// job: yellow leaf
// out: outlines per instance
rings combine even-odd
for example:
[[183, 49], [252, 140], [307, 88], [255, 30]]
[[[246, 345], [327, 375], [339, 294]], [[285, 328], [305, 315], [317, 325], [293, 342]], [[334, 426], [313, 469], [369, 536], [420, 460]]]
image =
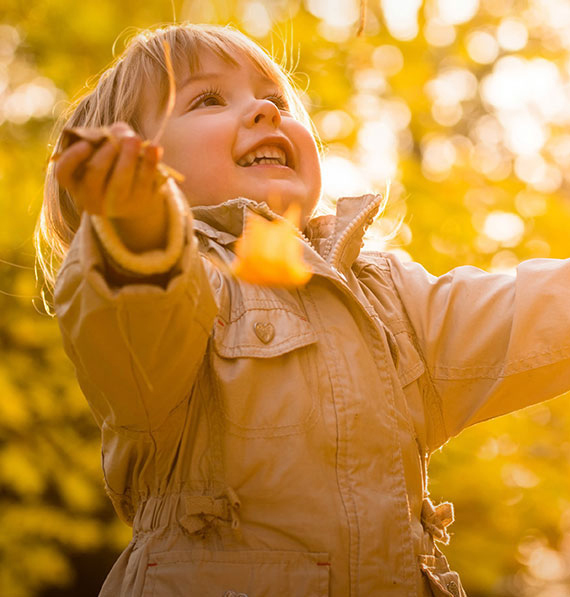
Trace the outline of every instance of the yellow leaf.
[[298, 205], [292, 205], [284, 215], [284, 219], [271, 221], [255, 214], [249, 215], [243, 235], [238, 241], [236, 247], [236, 259], [232, 265], [232, 273], [237, 277], [249, 283], [270, 286], [294, 287], [305, 284], [312, 277], [312, 272], [302, 257], [303, 248], [297, 235], [296, 229], [300, 216], [300, 209]]

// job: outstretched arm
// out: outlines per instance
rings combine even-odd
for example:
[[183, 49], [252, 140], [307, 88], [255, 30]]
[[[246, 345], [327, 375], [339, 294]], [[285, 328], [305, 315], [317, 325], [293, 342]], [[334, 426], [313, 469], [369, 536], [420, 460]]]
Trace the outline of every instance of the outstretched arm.
[[[79, 141], [63, 153], [57, 164], [59, 182], [66, 186], [83, 213], [80, 227], [59, 273], [55, 292], [56, 312], [63, 336], [65, 348], [75, 365], [79, 380], [99, 423], [139, 431], [149, 431], [161, 425], [175, 407], [188, 397], [203, 356], [217, 307], [211, 290], [209, 275], [216, 277], [214, 272], [206, 270], [191, 230], [191, 217], [183, 207], [184, 199], [174, 184], [167, 184], [158, 189], [153, 186], [159, 154], [156, 147], [140, 156], [140, 141], [128, 129], [120, 128], [118, 145], [108, 142], [95, 149]], [[103, 229], [115, 231], [119, 245], [118, 252], [96, 230], [96, 217], [105, 219]], [[177, 223], [181, 244], [176, 252], [173, 238]], [[116, 284], [118, 268], [129, 284]], [[161, 274], [161, 284], [152, 283], [155, 274]], [[101, 216], [109, 211], [111, 201], [113, 218]], [[149, 262], [153, 263], [153, 271], [144, 271]]]
[[441, 277], [430, 276], [419, 264], [403, 264], [391, 257], [392, 276], [413, 327], [441, 406], [445, 427], [443, 441], [467, 426], [553, 397], [570, 389], [570, 260], [538, 259], [525, 262], [518, 267], [516, 276], [486, 273], [473, 267], [460, 267]]

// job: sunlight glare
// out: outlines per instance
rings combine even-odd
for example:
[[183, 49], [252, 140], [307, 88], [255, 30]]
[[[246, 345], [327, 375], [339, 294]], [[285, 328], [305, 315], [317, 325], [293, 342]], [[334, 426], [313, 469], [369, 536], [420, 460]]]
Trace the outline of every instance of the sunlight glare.
[[345, 196], [349, 196], [358, 195], [369, 191], [369, 185], [362, 173], [351, 160], [345, 158], [337, 155], [327, 155], [323, 162], [323, 171], [324, 193], [325, 197], [334, 198]]
[[422, 171], [426, 178], [436, 181], [444, 180], [449, 175], [450, 171], [456, 160], [456, 149], [450, 139], [441, 135], [435, 135], [426, 137], [422, 142]]
[[528, 41], [528, 31], [524, 22], [518, 19], [512, 18], [507, 18], [502, 20], [497, 30], [497, 39], [500, 45], [504, 50], [511, 51], [517, 51], [523, 49], [526, 45]]
[[418, 12], [422, 4], [422, 0], [381, 0], [381, 4], [386, 24], [392, 36], [403, 41], [409, 41], [415, 38], [418, 32]]
[[514, 213], [496, 210], [488, 214], [483, 225], [483, 233], [490, 238], [500, 243], [504, 246], [514, 247], [520, 242], [525, 230], [524, 222], [520, 216]]
[[439, 73], [437, 77], [429, 81], [425, 86], [426, 93], [431, 97], [433, 101], [439, 101], [445, 104], [452, 104], [471, 99], [476, 95], [478, 86], [477, 79], [473, 73], [466, 69], [460, 68], [449, 68]]
[[374, 68], [380, 70], [384, 75], [391, 76], [400, 72], [404, 65], [404, 58], [401, 50], [397, 46], [387, 44], [376, 47], [372, 54], [372, 61]]
[[315, 117], [314, 120], [320, 135], [323, 140], [329, 141], [335, 139], [341, 139], [351, 134], [354, 128], [354, 121], [348, 113], [342, 110], [332, 110], [318, 113]]
[[485, 31], [475, 31], [468, 36], [466, 42], [468, 53], [472, 60], [480, 64], [492, 64], [496, 59], [499, 52], [499, 46], [494, 36]]
[[505, 144], [509, 150], [518, 155], [527, 154], [534, 154], [540, 151], [546, 142], [547, 136], [547, 132], [542, 122], [529, 112], [521, 110], [519, 111], [510, 111], [499, 114], [499, 119], [505, 131]]
[[271, 29], [272, 23], [270, 16], [262, 2], [256, 1], [248, 2], [243, 8], [243, 15], [241, 20], [244, 28], [248, 34], [254, 37], [261, 38], [267, 35]]
[[439, 16], [443, 22], [451, 25], [455, 25], [467, 22], [474, 17], [478, 10], [479, 6], [479, 0], [437, 0], [437, 7]]
[[50, 116], [53, 107], [58, 95], [58, 91], [51, 80], [44, 77], [37, 77], [30, 82], [20, 85], [10, 94], [6, 98], [3, 104], [0, 108], [4, 118], [16, 124], [23, 124], [31, 118], [44, 118]]
[[313, 14], [324, 21], [327, 25], [344, 29], [356, 23], [359, 17], [359, 4], [358, 0], [307, 0], [307, 9]]
[[448, 46], [454, 42], [456, 38], [455, 28], [453, 26], [443, 22], [437, 18], [428, 19], [423, 29], [423, 33], [426, 40], [431, 46], [438, 47], [443, 47]]

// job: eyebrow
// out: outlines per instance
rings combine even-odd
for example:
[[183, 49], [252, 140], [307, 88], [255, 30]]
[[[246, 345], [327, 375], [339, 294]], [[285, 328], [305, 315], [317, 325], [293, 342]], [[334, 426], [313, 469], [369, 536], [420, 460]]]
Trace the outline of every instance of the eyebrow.
[[[216, 72], [199, 72], [195, 74], [192, 74], [186, 78], [176, 87], [179, 92], [192, 83], [210, 79], [220, 79], [224, 78], [224, 74]], [[277, 83], [266, 75], [260, 74], [259, 78], [262, 82], [267, 83], [274, 85]]]
[[190, 84], [194, 82], [200, 82], [200, 80], [221, 78], [223, 76], [222, 73], [217, 73], [213, 72], [209, 73], [205, 73], [199, 72], [200, 73], [193, 74], [183, 80], [181, 84], [176, 86], [180, 90], [184, 88]]

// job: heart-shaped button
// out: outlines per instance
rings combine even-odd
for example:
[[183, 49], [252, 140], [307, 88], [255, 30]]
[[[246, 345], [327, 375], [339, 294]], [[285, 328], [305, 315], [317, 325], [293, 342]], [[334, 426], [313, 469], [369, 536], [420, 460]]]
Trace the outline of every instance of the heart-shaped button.
[[270, 342], [274, 338], [275, 332], [274, 326], [270, 323], [266, 322], [256, 322], [253, 327], [256, 335], [262, 342], [266, 344]]

